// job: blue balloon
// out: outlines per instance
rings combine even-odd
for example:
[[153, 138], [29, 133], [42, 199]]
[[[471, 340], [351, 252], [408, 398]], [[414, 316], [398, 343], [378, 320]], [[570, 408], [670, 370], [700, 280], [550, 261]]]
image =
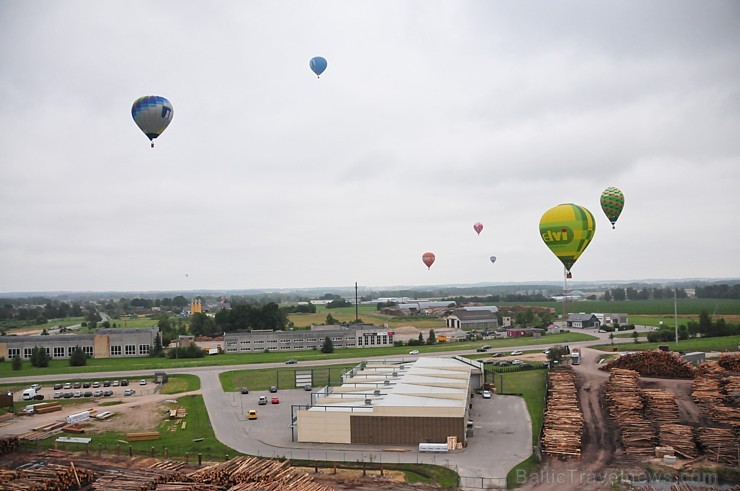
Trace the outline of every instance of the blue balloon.
[[322, 57], [318, 56], [310, 59], [310, 67], [313, 72], [319, 77], [323, 73], [327, 67], [327, 60]]
[[173, 116], [173, 108], [170, 102], [166, 98], [159, 96], [145, 96], [137, 99], [133, 104], [131, 111], [134, 121], [144, 134], [150, 139], [152, 148], [154, 146], [154, 141], [167, 128], [171, 121]]

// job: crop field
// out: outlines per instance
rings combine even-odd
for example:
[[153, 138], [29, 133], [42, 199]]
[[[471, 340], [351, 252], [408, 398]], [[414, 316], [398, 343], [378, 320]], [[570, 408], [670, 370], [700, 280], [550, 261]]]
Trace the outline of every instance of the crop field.
[[[653, 343], [641, 342], [637, 344], [631, 343], [618, 345], [621, 351], [639, 351], [656, 349], [660, 345], [668, 345], [671, 350], [688, 352], [699, 351], [717, 351], [721, 352], [730, 351], [738, 351], [740, 344], [740, 335], [729, 336], [680, 340], [678, 346], [674, 341]], [[612, 351], [613, 346], [610, 344], [593, 346], [594, 349], [598, 349], [604, 351]]]
[[[445, 327], [445, 320], [441, 318], [431, 317], [396, 318], [381, 314], [377, 311], [375, 306], [368, 306], [364, 305], [359, 307], [358, 316], [363, 322], [378, 325], [388, 324], [388, 328], [394, 328], [411, 325], [420, 329], [436, 329]], [[332, 309], [328, 309], [324, 306], [317, 306], [317, 313], [309, 314], [294, 313], [289, 315], [289, 320], [294, 323], [296, 328], [307, 328], [313, 325], [325, 324], [329, 314], [339, 322], [347, 323], [355, 320], [355, 307], [344, 307]]]
[[[601, 313], [600, 312], [626, 313], [630, 315], [661, 315], [672, 316], [674, 312], [674, 303], [672, 298], [661, 300], [607, 301], [599, 300], [586, 300], [568, 303], [566, 309], [570, 312]], [[687, 298], [676, 300], [678, 315], [697, 315], [703, 311], [716, 316], [740, 315], [740, 300], [724, 299], [704, 299]], [[562, 302], [500, 302], [495, 305], [501, 310], [507, 306], [538, 306], [555, 308], [559, 314], [562, 310]]]

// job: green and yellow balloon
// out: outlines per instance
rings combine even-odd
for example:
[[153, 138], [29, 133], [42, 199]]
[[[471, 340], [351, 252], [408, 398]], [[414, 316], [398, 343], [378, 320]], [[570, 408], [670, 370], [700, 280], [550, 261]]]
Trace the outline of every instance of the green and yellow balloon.
[[600, 202], [602, 209], [612, 225], [613, 229], [615, 228], [615, 224], [619, 217], [624, 207], [624, 195], [617, 187], [609, 187], [603, 191], [600, 198]]
[[541, 237], [548, 247], [564, 265], [567, 272], [567, 276], [570, 277], [570, 270], [592, 240], [595, 232], [595, 221], [591, 212], [586, 208], [573, 204], [561, 204], [546, 211], [540, 220], [539, 229]]

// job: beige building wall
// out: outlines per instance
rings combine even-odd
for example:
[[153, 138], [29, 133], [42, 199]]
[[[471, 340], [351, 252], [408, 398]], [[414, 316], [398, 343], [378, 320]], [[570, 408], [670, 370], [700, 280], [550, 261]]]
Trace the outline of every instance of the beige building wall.
[[450, 418], [462, 418], [465, 413], [465, 407], [443, 407], [405, 406], [398, 406], [386, 407], [378, 405], [373, 408], [373, 412], [370, 416], [408, 416]]
[[110, 358], [110, 343], [109, 336], [105, 335], [95, 335], [93, 343], [93, 348], [94, 358]]
[[7, 362], [8, 360], [8, 347], [7, 343], [0, 343], [0, 356], [4, 357]]
[[297, 436], [298, 442], [331, 443], [340, 443], [347, 444], [351, 443], [351, 435], [350, 412], [328, 411], [308, 411], [304, 410], [297, 412], [298, 419], [297, 432]]

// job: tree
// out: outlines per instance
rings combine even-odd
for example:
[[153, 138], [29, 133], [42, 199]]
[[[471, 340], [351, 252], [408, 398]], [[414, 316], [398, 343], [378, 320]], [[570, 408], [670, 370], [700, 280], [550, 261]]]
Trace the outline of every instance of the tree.
[[437, 340], [436, 335], [434, 329], [430, 329], [426, 343], [426, 344], [431, 345], [436, 344]]
[[22, 368], [23, 363], [21, 357], [17, 354], [12, 360], [12, 366], [11, 364], [12, 370], [17, 371], [21, 370]]
[[45, 327], [42, 331], [41, 335], [49, 335], [49, 334], [46, 329]]
[[633, 339], [635, 344], [638, 344], [639, 342], [639, 335], [637, 331], [633, 331], [632, 336]]
[[49, 356], [44, 348], [36, 346], [32, 350], [30, 360], [33, 367], [42, 368], [48, 367], [49, 363]]
[[626, 293], [624, 288], [615, 288], [611, 290], [611, 294], [612, 298], [616, 301], [624, 301], [626, 298]]
[[331, 313], [329, 313], [326, 318], [326, 325], [336, 325], [340, 323], [333, 317]]
[[153, 349], [151, 351], [149, 355], [152, 357], [158, 357], [162, 355], [163, 353], [163, 349], [161, 333], [157, 333], [156, 337], [155, 337]]
[[424, 344], [424, 341], [423, 334], [420, 332], [418, 336], [418, 340], [420, 345]]
[[333, 343], [330, 337], [326, 336], [328, 337], [325, 337], [324, 342], [321, 348], [321, 352], [324, 353], [333, 353], [334, 349]]
[[614, 340], [615, 336], [614, 333], [610, 333], [609, 338], [612, 345], [614, 344]]
[[566, 347], [558, 345], [553, 347], [549, 348], [547, 355], [547, 359], [552, 364], [556, 363], [561, 363], [564, 356], [568, 354], [568, 350]]
[[72, 353], [69, 360], [70, 366], [76, 367], [77, 366], [85, 366], [87, 361], [87, 356], [79, 345], [77, 345]]

